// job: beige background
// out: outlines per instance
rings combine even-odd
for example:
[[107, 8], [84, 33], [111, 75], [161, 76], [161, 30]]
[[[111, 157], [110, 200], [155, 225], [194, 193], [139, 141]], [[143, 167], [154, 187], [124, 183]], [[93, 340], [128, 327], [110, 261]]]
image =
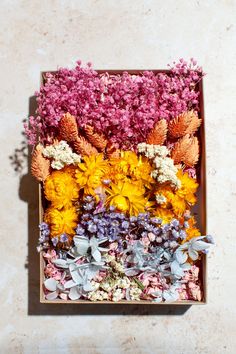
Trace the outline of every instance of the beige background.
[[[0, 9], [0, 121], [1, 160], [0, 199], [1, 266], [0, 291], [0, 353], [44, 353], [101, 353], [114, 354], [131, 353], [190, 354], [194, 353], [235, 354], [236, 348], [235, 269], [236, 265], [235, 222], [236, 168], [235, 157], [236, 113], [235, 103], [236, 85], [236, 1], [150, 0], [65, 1], [41, 0], [0, 0]], [[207, 147], [208, 207], [208, 231], [215, 236], [217, 245], [209, 257], [209, 305], [201, 307], [194, 307], [181, 311], [172, 307], [151, 309], [147, 307], [126, 309], [122, 307], [101, 308], [96, 305], [89, 307], [70, 307], [40, 306], [38, 302], [38, 259], [35, 249], [37, 234], [37, 188], [27, 173], [27, 160], [22, 157], [22, 120], [29, 115], [29, 99], [39, 86], [40, 71], [57, 69], [57, 65], [70, 67], [79, 57], [83, 62], [92, 61], [95, 68], [133, 68], [165, 68], [167, 64], [180, 57], [189, 58], [194, 56], [208, 73], [205, 79], [205, 99]], [[9, 157], [14, 155], [14, 149], [18, 149], [17, 157], [23, 167], [20, 173], [15, 172]], [[29, 231], [29, 250], [28, 245], [28, 227]]]

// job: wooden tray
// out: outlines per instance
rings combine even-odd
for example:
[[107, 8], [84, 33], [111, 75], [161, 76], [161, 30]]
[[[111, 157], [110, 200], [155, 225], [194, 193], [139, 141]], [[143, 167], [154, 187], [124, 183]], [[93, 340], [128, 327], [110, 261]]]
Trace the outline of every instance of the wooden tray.
[[[203, 85], [203, 81], [202, 79], [198, 85], [200, 108], [199, 115], [202, 121], [198, 135], [200, 146], [200, 154], [199, 165], [200, 167], [198, 175], [198, 179], [199, 185], [197, 195], [198, 201], [192, 210], [196, 215], [197, 225], [202, 235], [206, 235], [207, 233], [206, 187], [206, 162], [205, 139], [205, 129], [204, 108]], [[43, 290], [43, 284], [45, 279], [44, 272], [45, 262], [43, 258], [42, 251], [39, 255], [40, 265], [40, 303], [49, 304], [97, 304], [95, 305], [104, 304], [129, 304], [142, 305], [146, 304], [159, 305], [169, 305], [171, 302], [163, 302], [157, 303], [153, 301], [146, 300], [134, 301], [123, 300], [118, 302], [108, 301], [99, 301], [95, 302], [87, 300], [64, 300], [60, 299], [52, 300], [46, 300]], [[182, 300], [173, 302], [174, 305], [203, 305], [207, 303], [207, 259], [206, 255], [202, 255], [200, 262], [200, 275], [202, 295], [202, 301]], [[43, 195], [42, 185], [39, 183], [39, 222], [43, 222], [43, 217], [45, 202]], [[130, 74], [138, 74], [147, 70], [96, 70], [99, 74], [107, 72], [110, 74], [119, 74], [126, 71]], [[148, 71], [152, 71], [155, 73], [168, 73], [170, 70], [154, 70], [148, 69]], [[41, 82], [45, 83], [45, 72], [41, 72]]]

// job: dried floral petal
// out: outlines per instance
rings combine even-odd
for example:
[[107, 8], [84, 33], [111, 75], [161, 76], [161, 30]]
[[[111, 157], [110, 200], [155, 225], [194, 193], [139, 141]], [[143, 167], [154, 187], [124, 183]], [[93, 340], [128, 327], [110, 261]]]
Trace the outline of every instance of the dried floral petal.
[[91, 125], [86, 125], [84, 128], [84, 129], [86, 136], [86, 137], [91, 144], [99, 150], [104, 151], [104, 148], [105, 150], [107, 144], [107, 140], [104, 136], [103, 134], [99, 133], [99, 134], [94, 131], [94, 127], [90, 126]]
[[120, 150], [115, 147], [115, 145], [109, 142], [108, 143], [106, 149], [106, 155], [108, 159], [117, 158], [121, 157], [120, 156]]
[[192, 110], [191, 111], [185, 112], [176, 117], [174, 120], [170, 121], [169, 125], [168, 126], [168, 134], [173, 138], [177, 138], [182, 137], [187, 134], [192, 134], [196, 132], [200, 125], [202, 120], [198, 118], [198, 117], [197, 113]]
[[50, 172], [50, 160], [46, 159], [42, 154], [43, 146], [39, 144], [38, 144], [35, 149], [33, 153], [31, 164], [31, 172], [34, 177], [40, 182], [45, 181], [45, 179], [49, 176]]
[[85, 155], [89, 156], [94, 154], [98, 154], [98, 150], [93, 146], [82, 136], [78, 136], [76, 141], [74, 141], [74, 149], [78, 154]]
[[185, 163], [186, 165], [192, 167], [197, 163], [199, 156], [199, 145], [197, 137], [190, 137], [188, 133], [187, 135], [186, 135], [182, 138], [178, 140], [173, 149], [171, 154], [173, 161], [174, 159], [175, 164], [177, 164], [181, 162]]
[[76, 140], [78, 136], [78, 129], [76, 121], [76, 118], [69, 113], [66, 113], [61, 119], [59, 125], [59, 133], [62, 138], [68, 142], [72, 142]]
[[154, 127], [149, 134], [147, 138], [147, 143], [151, 145], [153, 144], [156, 145], [161, 145], [165, 142], [167, 134], [167, 123], [165, 119], [162, 119], [154, 125]]

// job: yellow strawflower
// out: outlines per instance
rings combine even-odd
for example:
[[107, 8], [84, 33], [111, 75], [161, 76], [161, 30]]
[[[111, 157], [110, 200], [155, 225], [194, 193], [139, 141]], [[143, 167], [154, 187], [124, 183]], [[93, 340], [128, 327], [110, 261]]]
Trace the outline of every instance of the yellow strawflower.
[[200, 236], [201, 234], [199, 230], [195, 225], [196, 225], [196, 221], [194, 217], [192, 216], [188, 221], [189, 226], [190, 227], [186, 229], [187, 238], [186, 236], [186, 238], [182, 243], [186, 242], [193, 238], [193, 237]]
[[45, 196], [47, 200], [51, 201], [53, 207], [58, 209], [62, 209], [64, 207], [68, 207], [72, 206], [72, 203], [78, 199], [79, 193], [79, 189], [77, 184], [72, 174], [72, 170], [64, 170], [54, 171], [47, 177], [44, 186]]
[[146, 206], [148, 206], [148, 202], [144, 195], [146, 189], [141, 185], [133, 184], [128, 181], [118, 181], [117, 185], [113, 183], [108, 187], [106, 189], [108, 196], [106, 200], [106, 205], [111, 205], [123, 212], [127, 212], [131, 215], [138, 215], [138, 213], [145, 211]]
[[46, 212], [44, 216], [44, 221], [49, 224], [50, 228], [50, 236], [52, 237], [59, 236], [64, 233], [70, 238], [72, 238], [75, 234], [75, 229], [77, 225], [78, 220], [78, 216], [75, 207], [72, 207], [60, 210], [51, 207], [46, 210]]
[[108, 160], [104, 160], [103, 154], [96, 154], [98, 155], [83, 156], [84, 162], [78, 164], [78, 167], [75, 174], [77, 182], [79, 189], [84, 189], [84, 193], [94, 195], [94, 190], [98, 187], [102, 185], [102, 181], [105, 176], [109, 173], [109, 165]]
[[183, 173], [180, 169], [177, 173], [177, 176], [181, 183], [181, 187], [179, 189], [175, 189], [169, 185], [160, 186], [155, 192], [156, 196], [157, 203], [159, 204], [161, 209], [168, 209], [172, 211], [174, 217], [179, 217], [183, 215], [187, 209], [188, 211], [190, 207], [196, 203], [196, 198], [195, 193], [197, 189], [198, 185], [195, 179], [191, 178], [187, 173]]
[[197, 190], [198, 184], [195, 179], [189, 176], [188, 173], [184, 173], [182, 170], [178, 170], [177, 174], [177, 178], [179, 179], [181, 183], [181, 187], [177, 190], [176, 194], [181, 198], [182, 198], [190, 205], [194, 205], [196, 202], [196, 198], [195, 194]]
[[174, 212], [170, 209], [158, 208], [153, 212], [153, 215], [162, 219], [162, 224], [165, 224], [170, 222], [175, 216]]
[[134, 183], [136, 180], [139, 184], [141, 180], [146, 187], [150, 187], [150, 184], [155, 182], [151, 176], [152, 168], [150, 163], [148, 159], [142, 156], [138, 156], [135, 152], [131, 151], [121, 151], [120, 157], [111, 159], [110, 162], [111, 167], [111, 172], [110, 176], [114, 183], [120, 180], [127, 180], [131, 179]]

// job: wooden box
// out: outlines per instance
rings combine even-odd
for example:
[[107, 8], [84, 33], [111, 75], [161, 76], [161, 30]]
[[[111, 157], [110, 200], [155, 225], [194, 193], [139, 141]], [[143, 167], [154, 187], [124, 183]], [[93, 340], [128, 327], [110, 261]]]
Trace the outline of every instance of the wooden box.
[[[199, 228], [202, 235], [207, 235], [207, 221], [206, 198], [206, 163], [205, 140], [205, 124], [204, 109], [203, 86], [203, 81], [201, 80], [198, 84], [197, 90], [199, 91], [199, 99], [200, 105], [199, 116], [202, 120], [202, 122], [198, 135], [200, 147], [199, 172], [197, 178], [199, 185], [197, 195], [197, 203], [192, 209], [197, 221], [197, 227]], [[175, 305], [203, 305], [207, 303], [207, 260], [206, 255], [202, 255], [201, 259], [200, 272], [201, 288], [203, 295], [201, 301], [184, 300], [172, 302]], [[66, 300], [59, 299], [53, 300], [46, 300], [43, 291], [43, 284], [45, 279], [44, 274], [44, 268], [45, 264], [42, 253], [41, 251], [39, 255], [40, 263], [40, 303], [49, 304], [94, 304], [94, 302], [87, 300]], [[171, 303], [165, 302], [157, 303], [153, 301], [141, 300], [143, 301], [131, 301], [123, 300], [118, 302], [106, 301], [97, 301], [95, 305], [104, 304], [129, 304], [142, 305], [146, 304], [159, 305], [167, 305]], [[43, 222], [43, 217], [45, 202], [43, 195], [42, 185], [39, 183], [39, 222]], [[107, 72], [111, 74], [121, 74], [124, 70], [98, 70], [96, 71], [99, 73]], [[145, 70], [126, 70], [129, 74], [138, 74], [143, 72]], [[156, 73], [161, 72], [168, 72], [168, 70], [155, 70], [147, 69]], [[44, 73], [41, 74], [41, 82], [44, 83]]]

